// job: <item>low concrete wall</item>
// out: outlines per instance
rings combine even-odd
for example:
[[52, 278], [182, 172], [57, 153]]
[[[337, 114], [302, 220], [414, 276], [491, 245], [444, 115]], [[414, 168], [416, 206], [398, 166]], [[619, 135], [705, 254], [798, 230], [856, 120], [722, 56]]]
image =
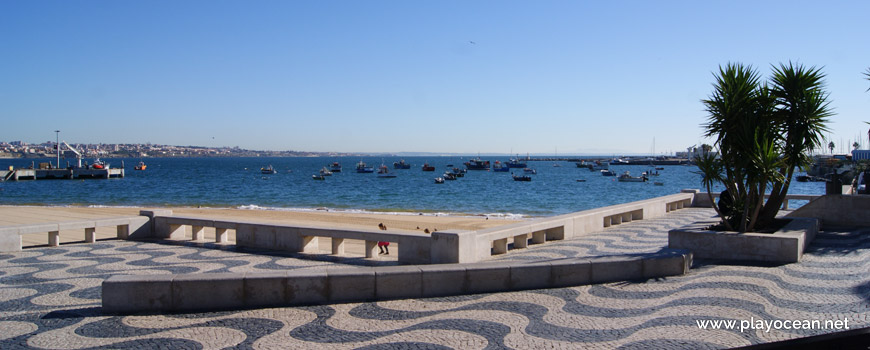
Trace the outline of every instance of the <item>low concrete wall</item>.
[[314, 271], [280, 271], [264, 273], [225, 273], [182, 275], [117, 275], [105, 280], [102, 285], [102, 304], [104, 313], [163, 312], [239, 309], [274, 306], [287, 306], [431, 297], [561, 287], [682, 275], [688, 271], [692, 261], [692, 253], [678, 250], [666, 250], [655, 254], [562, 259], [536, 262], [495, 262], [476, 264], [455, 264], [353, 268], [335, 267]]
[[819, 229], [819, 220], [812, 218], [794, 218], [791, 222], [781, 229], [773, 233], [740, 233], [728, 231], [712, 231], [704, 229], [719, 221], [700, 222], [682, 228], [669, 231], [668, 237], [669, 243], [668, 247], [672, 249], [684, 249], [692, 252], [695, 258], [732, 260], [737, 261], [761, 261], [790, 263], [799, 262], [806, 248], [814, 238]]
[[[697, 192], [692, 202], [692, 207], [701, 207], [712, 208], [712, 204], [710, 200], [710, 195], [705, 192]], [[784, 200], [781, 209], [784, 210], [789, 210], [789, 200], [804, 200], [811, 201], [823, 196], [817, 195], [808, 195], [790, 194], [786, 194], [786, 200]], [[717, 201], [719, 197], [720, 193], [713, 193], [712, 195], [713, 201]], [[766, 200], [770, 195], [765, 195]]]
[[91, 243], [95, 242], [94, 230], [99, 227], [116, 227], [118, 239], [127, 239], [133, 236], [143, 236], [150, 235], [149, 218], [142, 216], [132, 216], [130, 217], [123, 217], [89, 220], [67, 221], [56, 223], [21, 225], [0, 227], [0, 251], [4, 252], [22, 250], [22, 242], [21, 235], [28, 234], [46, 233], [48, 244], [53, 247], [59, 245], [59, 232], [67, 230], [83, 230], [85, 242]]
[[845, 226], [870, 226], [870, 195], [825, 195], [814, 199], [786, 216], [791, 217], [811, 217], [820, 219], [822, 225]]

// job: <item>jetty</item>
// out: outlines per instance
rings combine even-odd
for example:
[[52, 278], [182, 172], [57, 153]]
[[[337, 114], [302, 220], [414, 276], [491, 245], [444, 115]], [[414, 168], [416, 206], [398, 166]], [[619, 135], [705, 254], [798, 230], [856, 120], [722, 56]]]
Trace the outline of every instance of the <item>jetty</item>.
[[125, 174], [124, 168], [114, 168], [96, 169], [84, 167], [54, 168], [48, 167], [32, 168], [11, 168], [7, 170], [0, 170], [0, 180], [5, 181], [33, 180], [54, 179], [96, 179], [123, 178]]

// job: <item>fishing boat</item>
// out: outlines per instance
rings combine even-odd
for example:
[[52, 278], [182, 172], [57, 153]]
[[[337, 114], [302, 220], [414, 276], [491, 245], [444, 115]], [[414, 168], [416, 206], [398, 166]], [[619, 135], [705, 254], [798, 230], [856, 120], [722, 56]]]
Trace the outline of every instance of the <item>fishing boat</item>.
[[587, 163], [587, 165], [590, 171], [610, 170], [609, 169], [609, 163], [606, 162], [596, 161], [592, 163]]
[[94, 169], [108, 169], [108, 165], [99, 158], [96, 158], [91, 166]]
[[464, 177], [467, 172], [467, 170], [466, 169], [454, 168], [452, 169], [452, 173], [455, 177], [459, 178], [460, 177]]
[[603, 169], [605, 170], [600, 170], [601, 175], [606, 176], [616, 176], [616, 174], [612, 171], [608, 169]]
[[532, 168], [524, 168], [523, 171], [524, 173], [529, 174], [537, 174], [536, 170]]
[[141, 171], [146, 170], [147, 166], [143, 161], [140, 161], [134, 168], [134, 170], [138, 170]]
[[314, 175], [312, 175], [312, 179], [315, 180], [325, 180], [325, 176], [316, 174]]
[[642, 173], [642, 175], [638, 177], [632, 177], [629, 171], [626, 171], [616, 179], [621, 182], [644, 182], [648, 180], [646, 172]]
[[507, 166], [510, 168], [526, 168], [528, 163], [522, 162], [517, 158], [512, 158], [507, 162]]
[[499, 162], [498, 160], [493, 164], [492, 171], [497, 172], [507, 172], [511, 169], [504, 163]]
[[406, 163], [404, 159], [401, 160], [393, 163], [394, 169], [410, 169], [411, 165], [410, 163]]
[[434, 179], [435, 183], [438, 184], [443, 184], [445, 181], [446, 180], [442, 177], [438, 177]]
[[519, 176], [515, 175], [512, 174], [513, 180], [516, 181], [531, 181], [531, 177], [527, 175], [523, 175]]
[[276, 174], [277, 172], [273, 167], [272, 165], [269, 165], [266, 167], [261, 168], [261, 173], [264, 174]]
[[443, 179], [448, 180], [456, 180], [457, 178], [453, 173], [447, 172], [443, 174]]
[[377, 177], [382, 178], [394, 178], [396, 177], [395, 173], [390, 172], [388, 167], [387, 166], [382, 164], [379, 168]]
[[357, 164], [356, 168], [356, 172], [359, 173], [372, 173], [374, 172], [374, 168], [366, 165], [366, 162], [365, 164], [362, 160]]
[[342, 167], [341, 167], [340, 163], [336, 162], [333, 162], [330, 167], [330, 171], [334, 173], [337, 172], [341, 172]]
[[478, 157], [474, 159], [470, 159], [467, 163], [466, 161], [464, 164], [468, 170], [489, 170], [490, 168], [490, 161], [486, 161], [482, 160]]
[[424, 165], [422, 167], [422, 171], [435, 171], [435, 167], [430, 165], [428, 164], [430, 163], [424, 163]]
[[320, 175], [325, 176], [329, 176], [333, 175], [333, 171], [332, 173], [327, 167], [324, 167], [319, 171]]

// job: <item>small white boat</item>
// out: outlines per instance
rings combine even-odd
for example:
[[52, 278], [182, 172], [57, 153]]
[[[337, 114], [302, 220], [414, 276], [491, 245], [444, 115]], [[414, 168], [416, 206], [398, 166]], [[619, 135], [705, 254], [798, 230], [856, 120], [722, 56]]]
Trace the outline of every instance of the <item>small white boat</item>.
[[645, 172], [640, 176], [639, 177], [635, 177], [631, 176], [629, 171], [626, 171], [616, 179], [621, 182], [643, 182], [647, 181], [647, 176]]
[[616, 174], [612, 171], [608, 169], [602, 169], [604, 170], [600, 170], [601, 175], [606, 176], [616, 176]]
[[443, 184], [445, 181], [446, 180], [442, 177], [438, 177], [434, 179], [436, 184]]
[[523, 171], [524, 173], [529, 174], [535, 174], [537, 173], [535, 169], [531, 168], [524, 168]]
[[312, 175], [312, 179], [315, 180], [325, 180], [325, 176], [316, 174], [314, 175]]
[[328, 169], [327, 167], [323, 167], [320, 171], [320, 175], [325, 176], [329, 176], [333, 175], [333, 172]]

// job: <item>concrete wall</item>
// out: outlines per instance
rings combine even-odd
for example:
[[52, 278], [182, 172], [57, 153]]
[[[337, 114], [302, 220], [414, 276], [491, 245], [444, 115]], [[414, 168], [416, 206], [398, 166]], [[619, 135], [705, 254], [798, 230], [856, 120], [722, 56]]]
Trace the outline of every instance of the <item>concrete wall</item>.
[[563, 259], [537, 262], [495, 262], [475, 264], [451, 264], [354, 268], [334, 267], [313, 271], [280, 271], [264, 273], [226, 273], [179, 275], [114, 275], [102, 283], [103, 312], [110, 313], [216, 310], [370, 301], [457, 295], [561, 287], [620, 281], [658, 278], [685, 274], [691, 265], [692, 255], [685, 251], [667, 250], [655, 254]]
[[870, 195], [826, 195], [817, 198], [787, 215], [789, 217], [810, 217], [820, 219], [822, 225], [845, 226], [870, 226]]
[[669, 231], [669, 249], [682, 249], [693, 252], [695, 258], [731, 260], [736, 261], [762, 261], [786, 263], [799, 262], [804, 252], [819, 230], [819, 220], [812, 218], [794, 218], [791, 222], [781, 229], [773, 233], [740, 233], [729, 231], [709, 231], [704, 228], [716, 223], [715, 221], [697, 223], [693, 225]]
[[22, 250], [22, 244], [21, 235], [27, 234], [46, 233], [48, 244], [52, 246], [58, 246], [59, 231], [72, 230], [82, 230], [85, 241], [92, 244], [95, 240], [94, 231], [97, 227], [116, 227], [119, 239], [127, 239], [134, 235], [143, 236], [150, 233], [149, 218], [142, 216], [133, 216], [90, 220], [80, 220], [55, 223], [20, 225], [0, 227], [0, 251], [4, 252]]

